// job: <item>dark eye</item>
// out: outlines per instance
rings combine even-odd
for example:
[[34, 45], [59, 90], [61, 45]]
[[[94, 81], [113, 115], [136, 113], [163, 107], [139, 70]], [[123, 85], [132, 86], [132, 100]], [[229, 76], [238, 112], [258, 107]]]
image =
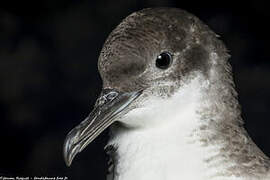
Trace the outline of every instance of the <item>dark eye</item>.
[[171, 65], [172, 59], [172, 55], [168, 52], [165, 52], [161, 53], [161, 54], [157, 56], [156, 62], [156, 66], [161, 69], [166, 69]]

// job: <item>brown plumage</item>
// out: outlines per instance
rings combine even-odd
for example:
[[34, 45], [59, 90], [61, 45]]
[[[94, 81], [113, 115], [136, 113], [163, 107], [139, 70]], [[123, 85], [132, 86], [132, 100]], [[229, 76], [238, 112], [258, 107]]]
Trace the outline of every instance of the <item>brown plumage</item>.
[[[229, 57], [225, 46], [213, 31], [196, 17], [186, 11], [174, 8], [149, 8], [133, 13], [123, 20], [111, 33], [105, 43], [99, 57], [98, 66], [103, 82], [103, 89], [115, 89], [120, 92], [135, 92], [143, 90], [141, 95], [131, 103], [115, 121], [120, 121], [112, 126], [112, 139], [109, 143], [110, 151], [114, 164], [110, 163], [113, 176], [109, 176], [109, 178], [121, 179], [127, 176], [122, 176], [118, 173], [124, 171], [120, 160], [121, 156], [134, 157], [128, 152], [133, 152], [130, 146], [120, 144], [126, 142], [125, 137], [129, 138], [134, 147], [144, 151], [140, 142], [132, 140], [134, 131], [138, 129], [146, 129], [151, 119], [139, 125], [133, 122], [130, 123], [126, 115], [132, 110], [142, 108], [146, 99], [153, 97], [163, 99], [176, 97], [177, 93], [182, 93], [182, 88], [189, 85], [200, 75], [198, 90], [193, 92], [199, 93], [200, 99], [198, 103], [200, 108], [193, 111], [199, 118], [186, 139], [192, 139], [191, 143], [185, 145], [200, 143], [199, 148], [215, 147], [216, 154], [206, 154], [201, 163], [211, 168], [221, 168], [221, 171], [216, 171], [208, 178], [217, 179], [228, 179], [233, 178], [241, 180], [270, 179], [269, 171], [270, 165], [270, 160], [253, 142], [244, 128], [239, 105], [232, 76], [231, 67], [228, 61]], [[163, 52], [169, 52], [173, 58], [171, 65], [165, 70], [156, 67], [156, 59]], [[155, 147], [157, 142], [145, 143], [145, 149]], [[179, 122], [189, 119], [180, 115]], [[145, 137], [135, 137], [143, 142]], [[69, 137], [67, 143], [78, 145], [72, 142]], [[134, 162], [130, 161], [131, 167], [135, 167]], [[178, 131], [184, 131], [180, 125]], [[81, 136], [74, 133], [73, 137]], [[184, 103], [180, 108], [186, 108]], [[183, 98], [194, 94], [187, 94]], [[180, 111], [177, 107], [171, 107]], [[159, 102], [166, 103], [161, 99]], [[162, 114], [163, 108], [159, 109]], [[127, 162], [130, 160], [122, 158]]]

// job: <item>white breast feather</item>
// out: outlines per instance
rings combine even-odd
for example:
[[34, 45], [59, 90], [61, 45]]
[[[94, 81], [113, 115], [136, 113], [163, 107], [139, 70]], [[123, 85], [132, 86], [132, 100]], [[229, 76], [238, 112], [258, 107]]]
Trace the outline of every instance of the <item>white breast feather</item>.
[[216, 174], [220, 174], [226, 165], [220, 163], [223, 158], [217, 156], [211, 164], [207, 164], [206, 160], [217, 155], [221, 146], [218, 145], [206, 147], [199, 141], [199, 134], [196, 133], [196, 130], [201, 124], [200, 118], [197, 113], [198, 108], [208, 102], [203, 100], [202, 93], [204, 87], [209, 85], [206, 80], [202, 81], [198, 78], [182, 87], [180, 91], [170, 98], [164, 99], [153, 97], [148, 98], [144, 103], [143, 108], [137, 108], [125, 115], [121, 121], [132, 127], [131, 129], [119, 131], [118, 134], [108, 143], [118, 146], [118, 163], [116, 169], [116, 175], [115, 180], [177, 180], [181, 179], [186, 180], [240, 180], [240, 178], [234, 177], [224, 177], [216, 176]]

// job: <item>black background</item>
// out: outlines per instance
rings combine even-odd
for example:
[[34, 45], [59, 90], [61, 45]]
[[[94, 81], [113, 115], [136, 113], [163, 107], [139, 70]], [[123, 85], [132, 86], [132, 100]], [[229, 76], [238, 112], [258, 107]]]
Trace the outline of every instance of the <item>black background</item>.
[[106, 132], [101, 135], [77, 157], [70, 168], [65, 167], [62, 154], [62, 146], [66, 134], [84, 118], [92, 108], [101, 88], [101, 82], [97, 69], [97, 59], [103, 43], [110, 32], [125, 17], [131, 13], [146, 7], [167, 6], [182, 8], [196, 15], [214, 30], [226, 44], [232, 56], [230, 60], [233, 67], [236, 88], [239, 93], [239, 100], [242, 106], [245, 125], [252, 138], [266, 154], [270, 155], [269, 115], [270, 105], [270, 90], [269, 19], [270, 15], [269, 8], [266, 2], [256, 0], [240, 2], [219, 1], [209, 2], [205, 1], [143, 0], [122, 0], [118, 1], [100, 0], [96, 1], [54, 0], [40, 0], [38, 1], [8, 1], [0, 3], [0, 175], [23, 176], [67, 176], [70, 180], [97, 179], [105, 179], [106, 165], [106, 157], [102, 147], [106, 144], [107, 137]]

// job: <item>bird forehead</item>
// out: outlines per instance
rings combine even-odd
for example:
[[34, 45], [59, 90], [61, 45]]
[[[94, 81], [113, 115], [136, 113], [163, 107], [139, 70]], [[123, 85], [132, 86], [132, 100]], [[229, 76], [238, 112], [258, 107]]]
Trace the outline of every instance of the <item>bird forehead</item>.
[[187, 32], [186, 27], [189, 22], [185, 20], [187, 17], [183, 15], [182, 19], [173, 17], [174, 13], [170, 11], [166, 13], [162, 13], [164, 10], [160, 12], [158, 10], [154, 11], [149, 10], [147, 11], [140, 11], [132, 14], [123, 20], [112, 32], [107, 39], [101, 51], [98, 64], [101, 72], [111, 69], [125, 69], [135, 65], [142, 67], [142, 64], [150, 64], [148, 61], [153, 59], [162, 51], [167, 51], [178, 52], [185, 48]]
[[[134, 80], [138, 84], [146, 83], [146, 81], [138, 78], [143, 72], [154, 72], [151, 67], [154, 67], [156, 58], [161, 52], [168, 51], [174, 55], [174, 67], [170, 74], [173, 79], [178, 79], [188, 72], [195, 70], [200, 70], [207, 71], [209, 68], [204, 68], [207, 63], [209, 50], [208, 46], [212, 45], [212, 40], [215, 39], [215, 34], [196, 17], [182, 10], [169, 8], [157, 8], [153, 9], [146, 9], [134, 13], [125, 18], [111, 33], [104, 44], [99, 57], [98, 66], [104, 84], [110, 84], [114, 86], [124, 86], [115, 84], [118, 83], [129, 85]], [[141, 77], [145, 79], [146, 75]]]

